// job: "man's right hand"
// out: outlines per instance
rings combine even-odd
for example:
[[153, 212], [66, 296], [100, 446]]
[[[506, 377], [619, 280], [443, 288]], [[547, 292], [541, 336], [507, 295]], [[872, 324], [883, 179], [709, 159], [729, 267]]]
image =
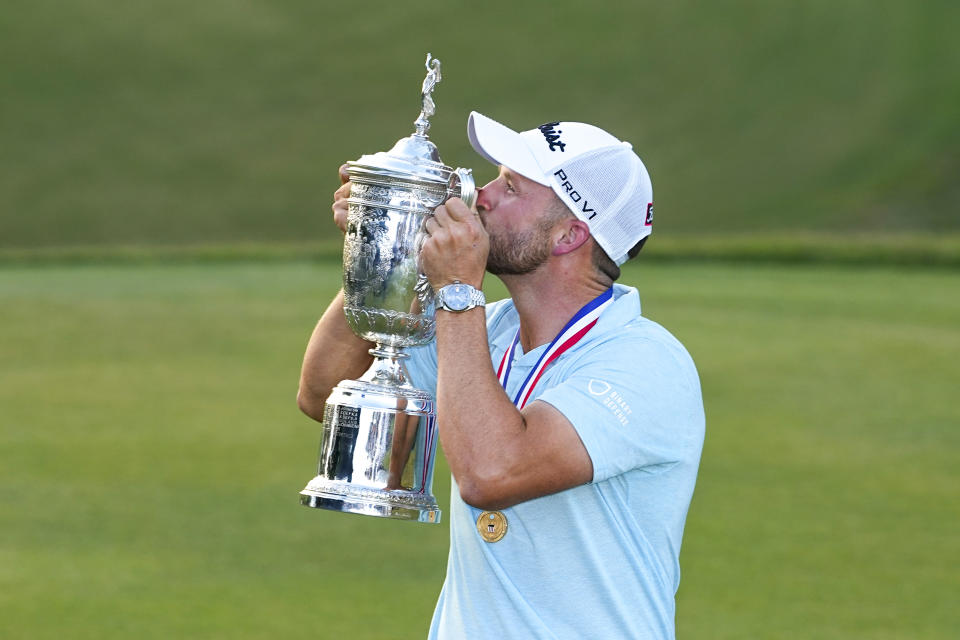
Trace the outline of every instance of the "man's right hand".
[[347, 200], [350, 194], [351, 184], [346, 170], [348, 165], [344, 164], [339, 167], [339, 174], [342, 186], [335, 191], [334, 196], [334, 201], [332, 208], [335, 223], [343, 233], [346, 233], [349, 207]]

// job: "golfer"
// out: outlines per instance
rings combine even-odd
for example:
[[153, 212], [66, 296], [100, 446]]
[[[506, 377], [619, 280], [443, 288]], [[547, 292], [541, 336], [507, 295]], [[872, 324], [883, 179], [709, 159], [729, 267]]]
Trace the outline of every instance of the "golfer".
[[[704, 435], [704, 415], [697, 371], [685, 348], [660, 325], [642, 316], [638, 290], [616, 283], [622, 263], [638, 254], [653, 226], [653, 202], [650, 176], [631, 145], [594, 126], [577, 122], [551, 122], [520, 134], [479, 113], [470, 114], [467, 136], [476, 152], [500, 168], [498, 177], [479, 190], [475, 211], [454, 197], [428, 218], [420, 265], [437, 295], [436, 344], [409, 350], [408, 371], [415, 386], [435, 393], [441, 445], [454, 477], [450, 513], [451, 542], [447, 572], [430, 628], [430, 639], [480, 638], [674, 638], [681, 538], [694, 487]], [[326, 396], [341, 378], [361, 375], [370, 363], [369, 344], [354, 336], [344, 320], [341, 292], [321, 318], [306, 350], [298, 403], [306, 413], [320, 421]], [[486, 305], [481, 289], [486, 271], [500, 277], [511, 298]], [[345, 229], [350, 182], [335, 192], [334, 219]]]

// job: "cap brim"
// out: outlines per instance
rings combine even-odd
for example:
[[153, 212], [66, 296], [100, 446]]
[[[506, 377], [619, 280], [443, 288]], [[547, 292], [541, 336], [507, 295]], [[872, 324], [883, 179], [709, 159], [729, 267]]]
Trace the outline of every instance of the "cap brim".
[[477, 153], [495, 165], [502, 165], [542, 185], [549, 186], [549, 182], [526, 143], [518, 133], [494, 120], [476, 112], [471, 112], [468, 121], [468, 139]]

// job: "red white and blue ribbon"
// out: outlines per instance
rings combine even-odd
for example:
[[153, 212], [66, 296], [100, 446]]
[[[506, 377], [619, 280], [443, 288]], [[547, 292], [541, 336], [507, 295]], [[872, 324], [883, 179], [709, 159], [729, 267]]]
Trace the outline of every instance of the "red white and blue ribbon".
[[424, 416], [424, 449], [426, 462], [421, 470], [420, 487], [418, 492], [424, 495], [433, 476], [433, 471], [435, 460], [435, 444], [438, 430], [437, 425], [436, 416], [428, 414]]
[[[541, 355], [514, 398], [514, 403], [520, 410], [525, 406], [535, 386], [546, 368], [563, 353], [576, 344], [596, 323], [602, 313], [613, 301], [613, 291], [612, 287], [582, 307], [564, 327]], [[497, 372], [498, 379], [505, 390], [512, 366], [514, 354], [520, 338], [519, 328], [511, 346], [505, 351]]]

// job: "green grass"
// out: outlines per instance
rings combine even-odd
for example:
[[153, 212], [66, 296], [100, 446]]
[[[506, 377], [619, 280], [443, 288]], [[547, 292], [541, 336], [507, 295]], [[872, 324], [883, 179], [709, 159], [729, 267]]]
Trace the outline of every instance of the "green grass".
[[[442, 580], [447, 548], [446, 529], [309, 510], [298, 506], [296, 494], [314, 472], [319, 427], [296, 411], [294, 398], [302, 349], [316, 318], [339, 282], [339, 268], [309, 263], [266, 261], [206, 264], [6, 265], [0, 269], [0, 636], [6, 638], [270, 638], [279, 637], [422, 638]], [[691, 349], [701, 373], [708, 423], [706, 446], [683, 549], [677, 624], [680, 638], [951, 639], [960, 623], [953, 597], [960, 586], [953, 560], [958, 556], [960, 410], [954, 400], [960, 350], [959, 274], [947, 270], [640, 263], [624, 274], [642, 290], [645, 313], [670, 328]], [[448, 505], [448, 479], [441, 468], [434, 484], [443, 509]]]
[[[880, 234], [836, 235], [821, 233], [781, 233], [772, 234], [657, 235], [644, 247], [644, 261], [654, 263], [677, 262], [710, 262], [778, 264], [817, 264], [863, 266], [940, 267], [951, 268], [960, 267], [960, 234]], [[120, 264], [161, 264], [170, 262], [200, 264], [246, 261], [278, 261], [311, 260], [327, 264], [341, 264], [343, 245], [342, 235], [338, 233], [307, 242], [279, 242], [158, 245], [72, 246], [0, 249], [0, 266]]]
[[303, 0], [227, 2], [7, 0], [0, 26], [0, 247], [25, 247], [289, 241], [322, 236], [338, 164], [383, 149], [412, 131], [427, 50], [445, 63], [431, 134], [448, 164], [473, 167], [481, 184], [494, 173], [467, 146], [463, 123], [473, 108], [522, 129], [554, 118], [594, 121], [635, 144], [650, 168], [656, 192], [658, 229], [672, 232], [883, 231], [956, 231], [960, 226], [960, 159], [956, 106], [960, 101], [960, 49], [954, 45], [960, 10], [951, 0], [847, 2], [592, 2], [562, 0], [551, 3], [379, 2], [359, 6]]

